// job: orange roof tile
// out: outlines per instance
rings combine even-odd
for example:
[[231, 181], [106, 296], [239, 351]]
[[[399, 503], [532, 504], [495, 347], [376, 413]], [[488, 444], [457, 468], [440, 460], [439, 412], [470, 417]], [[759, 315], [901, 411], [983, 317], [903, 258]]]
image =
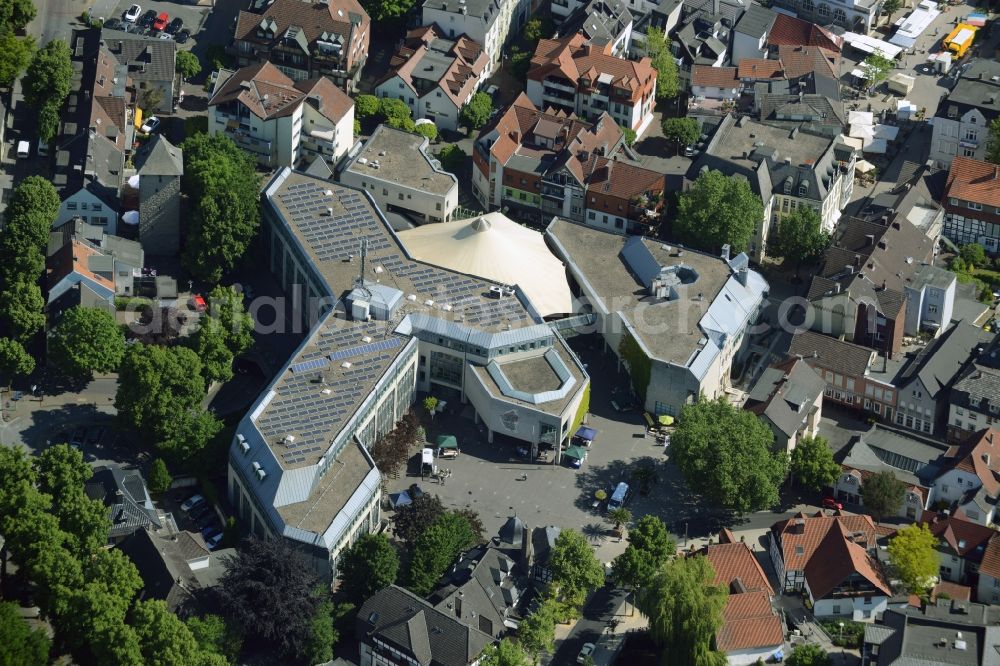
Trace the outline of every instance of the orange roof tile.
[[840, 56], [839, 51], [829, 49], [822, 46], [798, 45], [779, 45], [778, 52], [779, 59], [783, 65], [785, 78], [792, 79], [798, 78], [811, 73], [819, 74], [834, 79], [838, 79]]
[[47, 259], [47, 280], [49, 288], [53, 287], [61, 280], [71, 273], [75, 272], [88, 278], [96, 283], [113, 291], [114, 287], [114, 282], [89, 270], [88, 261], [91, 256], [103, 256], [100, 252], [76, 240], [71, 241]]
[[716, 575], [712, 584], [730, 586], [738, 579], [745, 591], [764, 591], [773, 594], [773, 590], [764, 571], [751, 550], [745, 543], [722, 543], [705, 546], [702, 551], [712, 565]]
[[527, 75], [530, 80], [543, 81], [552, 75], [567, 80], [569, 85], [575, 88], [583, 83], [584, 87], [592, 87], [600, 76], [611, 75], [610, 87], [626, 91], [631, 101], [635, 102], [652, 93], [657, 76], [649, 57], [644, 57], [637, 61], [623, 59], [610, 54], [610, 44], [604, 49], [585, 43], [586, 38], [580, 32], [560, 39], [541, 39], [538, 43]]
[[739, 81], [737, 75], [738, 70], [734, 67], [715, 67], [700, 65], [695, 65], [692, 69], [691, 79], [693, 85], [707, 87], [717, 87], [722, 88], [738, 86]]
[[1000, 493], [1000, 431], [990, 427], [977, 432], [973, 435], [954, 451], [954, 456], [949, 450], [949, 457], [953, 460], [946, 464], [943, 469], [958, 469], [976, 475], [982, 483], [984, 489], [992, 498]]
[[979, 567], [979, 572], [996, 578], [1000, 578], [1000, 534], [995, 534], [991, 536], [984, 552], [982, 561]]
[[761, 591], [730, 595], [723, 611], [723, 624], [716, 637], [718, 649], [725, 652], [755, 648], [774, 647], [780, 646], [784, 639], [782, 624], [771, 606], [769, 593]]
[[892, 594], [889, 585], [876, 561], [865, 548], [851, 540], [842, 521], [834, 521], [825, 536], [809, 559], [804, 569], [804, 575], [810, 591], [814, 599], [822, 599], [852, 574], [860, 575], [879, 590], [888, 595]]
[[932, 534], [947, 544], [953, 552], [963, 558], [981, 546], [985, 546], [995, 533], [991, 528], [984, 526], [952, 516], [942, 519], [935, 515], [928, 520], [921, 521], [928, 526]]
[[761, 79], [784, 78], [783, 69], [783, 65], [780, 60], [775, 60], [763, 58], [744, 58], [738, 62], [738, 77], [741, 79]]
[[[847, 534], [862, 533], [867, 544], [874, 546], [878, 535], [876, 527], [870, 516], [838, 514], [830, 516], [819, 513], [811, 517], [801, 513], [792, 518], [780, 521], [772, 526], [772, 533], [778, 534], [782, 551], [782, 559], [786, 570], [802, 571], [834, 525], [841, 525]], [[801, 525], [796, 524], [801, 520]]]
[[953, 600], [964, 601], [971, 601], [971, 595], [972, 591], [971, 587], [946, 581], [941, 581], [934, 586], [931, 592], [931, 603], [935, 602], [939, 594], [945, 594], [949, 598]]
[[843, 39], [810, 22], [783, 14], [777, 14], [767, 39], [769, 45], [819, 46], [839, 53], [842, 47]]
[[953, 159], [950, 169], [944, 196], [946, 201], [951, 198], [978, 203], [988, 206], [1000, 207], [1000, 166], [966, 157], [957, 156]]

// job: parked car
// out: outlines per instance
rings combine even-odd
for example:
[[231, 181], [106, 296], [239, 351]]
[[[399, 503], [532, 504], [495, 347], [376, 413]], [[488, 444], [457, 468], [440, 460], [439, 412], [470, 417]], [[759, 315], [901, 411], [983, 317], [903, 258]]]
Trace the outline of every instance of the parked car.
[[167, 27], [169, 20], [169, 15], [165, 12], [161, 12], [158, 16], [154, 21], [152, 25], [152, 29], [157, 32], [162, 31]]
[[[138, 19], [142, 11], [140, 5], [136, 4], [132, 4], [126, 12], [124, 13], [123, 18], [125, 22], [134, 23]], [[108, 27], [106, 22], [104, 27]]]
[[75, 430], [69, 444], [75, 448], [79, 448], [84, 444], [86, 436], [86, 428], [80, 427]]
[[190, 37], [190, 31], [185, 28], [178, 33], [175, 37], [175, 41], [179, 44], [183, 44], [187, 42]]
[[37, 152], [38, 156], [43, 157], [47, 157], [49, 154], [49, 144], [40, 138], [37, 145]]
[[206, 541], [206, 543], [217, 536], [221, 536], [222, 532], [221, 528], [217, 527], [212, 527], [201, 531], [201, 535]]
[[205, 498], [199, 494], [194, 494], [184, 501], [180, 507], [183, 512], [188, 513], [194, 509], [205, 503]]
[[843, 510], [843, 504], [837, 501], [832, 497], [825, 497], [822, 501], [822, 506], [824, 509]]
[[205, 540], [207, 546], [209, 550], [213, 550], [217, 548], [223, 538], [224, 533], [220, 531]]
[[121, 30], [123, 26], [123, 22], [118, 19], [113, 18], [104, 22], [103, 28], [109, 30]]
[[189, 515], [194, 522], [199, 523], [206, 518], [214, 514], [214, 509], [209, 503], [205, 503], [194, 509]]
[[163, 40], [173, 40], [173, 36], [166, 32], [160, 32], [158, 35], [158, 39]]
[[578, 664], [582, 664], [587, 663], [588, 658], [591, 658], [593, 653], [596, 648], [595, 644], [589, 642], [584, 644], [577, 656], [576, 661]]
[[421, 497], [425, 494], [424, 492], [418, 484], [415, 483], [410, 485], [409, 490], [409, 494], [412, 500], [415, 500]]
[[200, 531], [203, 537], [207, 538], [212, 535], [222, 530], [222, 526], [216, 517], [215, 521], [208, 522], [202, 527]]
[[138, 21], [138, 25], [142, 27], [146, 27], [151, 26], [157, 17], [157, 12], [151, 9], [146, 11]]
[[20, 140], [17, 144], [17, 159], [24, 159], [30, 157], [30, 145], [29, 141], [24, 140]]
[[144, 133], [151, 133], [157, 130], [161, 123], [160, 119], [155, 116], [150, 116], [143, 124], [140, 129]]
[[167, 28], [167, 32], [173, 35], [177, 34], [181, 30], [183, 26], [183, 21], [181, 17], [176, 17], [172, 19]]

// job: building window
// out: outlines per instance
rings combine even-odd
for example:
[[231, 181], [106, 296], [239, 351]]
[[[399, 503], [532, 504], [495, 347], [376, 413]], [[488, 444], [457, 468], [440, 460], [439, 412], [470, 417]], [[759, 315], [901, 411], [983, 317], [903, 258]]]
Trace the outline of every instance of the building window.
[[963, 156], [966, 157], [975, 157], [975, 149], [965, 148], [963, 148]]
[[954, 198], [950, 198], [948, 202], [952, 205], [958, 205], [959, 203], [958, 199]]
[[974, 202], [968, 202], [967, 207], [972, 210], [981, 211], [982, 209], [982, 204]]

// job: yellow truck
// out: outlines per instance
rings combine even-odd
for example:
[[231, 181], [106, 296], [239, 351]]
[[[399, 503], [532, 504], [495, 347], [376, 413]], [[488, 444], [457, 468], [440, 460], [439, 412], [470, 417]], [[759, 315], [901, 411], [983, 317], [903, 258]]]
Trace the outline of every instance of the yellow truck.
[[962, 58], [972, 44], [978, 27], [960, 22], [955, 28], [942, 42], [943, 47], [949, 50], [955, 54], [956, 58]]

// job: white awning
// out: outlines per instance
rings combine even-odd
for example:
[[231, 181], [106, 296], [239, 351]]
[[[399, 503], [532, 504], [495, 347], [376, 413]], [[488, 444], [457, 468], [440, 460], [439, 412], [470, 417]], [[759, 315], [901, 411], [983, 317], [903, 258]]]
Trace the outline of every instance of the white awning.
[[140, 183], [140, 176], [137, 174], [133, 174], [135, 175], [130, 176], [127, 182], [128, 186], [134, 189], [139, 189]]
[[887, 150], [887, 141], [884, 139], [874, 139], [866, 142], [862, 152], [873, 154], [885, 154]]
[[875, 134], [874, 128], [870, 125], [859, 124], [861, 125], [851, 125], [849, 132], [850, 137], [866, 139], [873, 138]]
[[874, 125], [874, 116], [873, 112], [865, 111], [849, 111], [848, 118], [848, 123], [852, 125], [858, 124], [859, 125]]
[[863, 52], [871, 54], [877, 51], [881, 52], [884, 56], [894, 60], [904, 49], [901, 47], [882, 40], [876, 39], [869, 36], [851, 32], [846, 32], [843, 36], [844, 41], [851, 46]]
[[844, 137], [843, 136], [842, 140], [845, 144], [859, 151], [863, 150], [864, 143], [862, 138]]
[[876, 169], [876, 166], [870, 162], [863, 159], [856, 161], [855, 168], [857, 172], [864, 174]]

